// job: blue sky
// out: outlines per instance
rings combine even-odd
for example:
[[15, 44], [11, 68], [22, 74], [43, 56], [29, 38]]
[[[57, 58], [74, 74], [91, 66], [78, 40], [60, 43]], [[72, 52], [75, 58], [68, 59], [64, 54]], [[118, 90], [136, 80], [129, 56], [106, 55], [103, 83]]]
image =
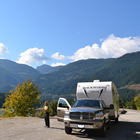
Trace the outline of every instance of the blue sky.
[[9, 59], [15, 61], [19, 63], [23, 63], [31, 66], [36, 67], [43, 64], [46, 64], [54, 66], [67, 64], [71, 62], [83, 59], [96, 58], [114, 58], [122, 56], [123, 54], [138, 51], [140, 51], [140, 7], [140, 0], [0, 0], [0, 59]]

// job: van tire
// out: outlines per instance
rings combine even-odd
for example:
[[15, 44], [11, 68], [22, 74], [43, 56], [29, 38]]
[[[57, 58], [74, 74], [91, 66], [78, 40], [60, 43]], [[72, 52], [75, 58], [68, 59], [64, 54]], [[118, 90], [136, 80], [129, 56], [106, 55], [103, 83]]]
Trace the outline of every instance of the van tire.
[[72, 130], [73, 129], [69, 127], [65, 127], [65, 133], [67, 134], [71, 134]]
[[101, 129], [100, 130], [100, 135], [103, 137], [107, 136], [106, 135], [106, 128], [105, 121]]

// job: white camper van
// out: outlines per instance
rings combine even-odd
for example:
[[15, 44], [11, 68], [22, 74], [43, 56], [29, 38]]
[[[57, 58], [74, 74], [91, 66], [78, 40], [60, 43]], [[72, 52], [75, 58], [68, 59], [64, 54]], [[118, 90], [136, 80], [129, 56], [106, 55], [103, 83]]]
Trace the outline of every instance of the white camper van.
[[68, 135], [69, 134], [71, 133], [73, 128], [84, 129], [99, 129], [102, 135], [104, 136], [106, 132], [106, 128], [109, 127], [110, 121], [111, 120], [115, 120], [116, 122], [118, 121], [119, 113], [118, 108], [119, 110], [119, 98], [116, 87], [115, 86], [112, 82], [101, 82], [98, 80], [96, 80], [92, 82], [81, 82], [77, 84], [76, 98], [77, 98], [76, 102], [74, 103], [72, 107], [70, 105], [67, 100], [63, 98], [59, 98], [57, 108], [57, 116], [59, 121], [64, 121], [65, 127], [65, 131]]

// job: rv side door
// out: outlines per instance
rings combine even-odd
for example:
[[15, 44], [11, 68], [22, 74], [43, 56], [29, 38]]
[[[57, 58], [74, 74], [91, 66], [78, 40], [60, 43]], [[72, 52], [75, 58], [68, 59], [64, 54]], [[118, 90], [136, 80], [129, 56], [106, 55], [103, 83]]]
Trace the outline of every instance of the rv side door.
[[69, 110], [71, 107], [67, 100], [64, 98], [59, 98], [57, 106], [57, 120], [59, 121], [63, 121], [64, 119], [65, 112]]

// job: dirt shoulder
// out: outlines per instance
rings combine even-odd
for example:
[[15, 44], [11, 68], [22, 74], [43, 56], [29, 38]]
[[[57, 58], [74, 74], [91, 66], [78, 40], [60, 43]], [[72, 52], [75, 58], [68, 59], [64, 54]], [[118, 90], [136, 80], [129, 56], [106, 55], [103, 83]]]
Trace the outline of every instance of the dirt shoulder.
[[[56, 118], [55, 117], [50, 119], [50, 121], [51, 127], [49, 128], [45, 127], [45, 123], [43, 118], [25, 117], [16, 117], [12, 118], [0, 118], [0, 140], [76, 140], [76, 137], [72, 135], [69, 135], [65, 134], [64, 127], [63, 123], [62, 122], [58, 122]], [[78, 137], [77, 140], [79, 139]]]
[[97, 133], [93, 131], [92, 135], [88, 135], [83, 130], [82, 134], [79, 130], [73, 130], [71, 135], [69, 135], [65, 134], [64, 128], [64, 124], [62, 122], [58, 122], [56, 118], [56, 117], [50, 119], [50, 128], [45, 128], [45, 123], [43, 118], [28, 117], [24, 117], [4, 118], [0, 118], [0, 140], [83, 140], [84, 137], [84, 140], [109, 140], [107, 139], [114, 140], [125, 140], [125, 139], [129, 140], [136, 139], [134, 140], [140, 139], [140, 113], [139, 111], [127, 110], [127, 113], [125, 114], [120, 115], [119, 121], [118, 125], [113, 122], [111, 122], [111, 128], [108, 130], [105, 138], [103, 138], [98, 135], [95, 134]]

